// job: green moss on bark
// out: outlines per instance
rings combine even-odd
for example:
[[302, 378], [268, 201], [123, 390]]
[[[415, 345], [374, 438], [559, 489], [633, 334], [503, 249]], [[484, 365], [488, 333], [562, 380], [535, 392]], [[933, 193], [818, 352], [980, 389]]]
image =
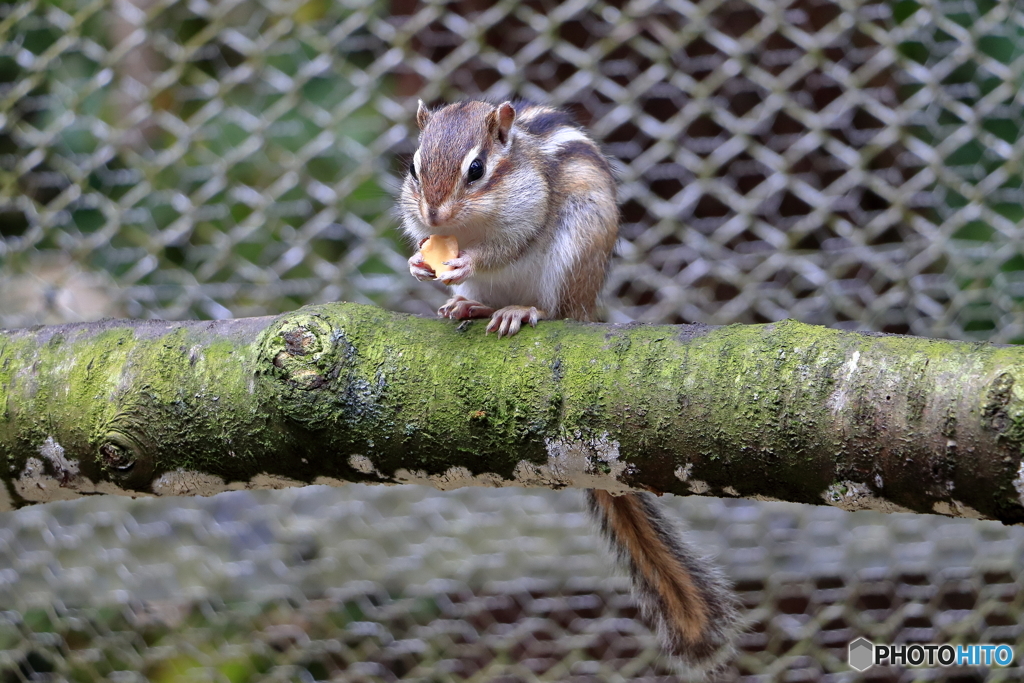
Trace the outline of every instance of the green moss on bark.
[[[546, 322], [506, 340], [483, 335], [484, 324], [420, 319], [363, 306], [336, 304], [305, 308], [276, 318], [201, 323], [113, 322], [0, 333], [0, 455], [7, 460], [8, 489], [16, 505], [34, 501], [25, 481], [34, 457], [61, 488], [97, 493], [105, 481], [120, 490], [191, 492], [271, 481], [429, 481], [441, 485], [513, 483], [643, 488], [680, 494], [768, 497], [802, 502], [986, 516], [1014, 523], [1024, 520], [1019, 477], [1024, 436], [1024, 350], [904, 337], [849, 333], [785, 321], [769, 325], [724, 327], [623, 325]], [[79, 463], [76, 473], [60, 473], [61, 458]]]

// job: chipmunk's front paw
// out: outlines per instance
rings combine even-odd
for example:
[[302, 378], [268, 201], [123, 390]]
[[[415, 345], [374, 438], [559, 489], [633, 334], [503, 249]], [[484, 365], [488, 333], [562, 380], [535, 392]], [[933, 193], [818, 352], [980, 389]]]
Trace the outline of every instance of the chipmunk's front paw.
[[454, 285], [461, 284], [475, 273], [475, 265], [473, 259], [464, 251], [460, 251], [458, 257], [444, 262], [445, 265], [450, 266], [453, 270], [439, 274], [438, 278], [443, 284], [450, 285]]
[[546, 316], [545, 312], [534, 307], [518, 306], [509, 306], [495, 311], [484, 333], [497, 332], [498, 337], [514, 335], [519, 331], [523, 322], [529, 323], [534, 328], [538, 321]]
[[424, 281], [433, 280], [437, 277], [434, 271], [423, 259], [422, 251], [417, 251], [408, 261], [410, 272], [417, 280]]
[[490, 316], [494, 313], [495, 309], [487, 306], [479, 302], [456, 295], [438, 310], [439, 316], [458, 320], [462, 320], [474, 318], [485, 318]]

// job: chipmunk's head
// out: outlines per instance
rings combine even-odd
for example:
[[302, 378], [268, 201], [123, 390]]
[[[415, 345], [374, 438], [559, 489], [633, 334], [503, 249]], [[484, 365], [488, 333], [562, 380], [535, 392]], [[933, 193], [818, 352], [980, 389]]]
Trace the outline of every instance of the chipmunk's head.
[[504, 178], [513, 172], [509, 153], [513, 145], [513, 126], [517, 112], [510, 101], [497, 105], [476, 101], [458, 102], [430, 112], [421, 100], [416, 117], [421, 130], [420, 145], [411, 162], [403, 187], [403, 210], [408, 214], [414, 212], [428, 232], [443, 232], [445, 228], [456, 228], [484, 220], [499, 210], [495, 196]]

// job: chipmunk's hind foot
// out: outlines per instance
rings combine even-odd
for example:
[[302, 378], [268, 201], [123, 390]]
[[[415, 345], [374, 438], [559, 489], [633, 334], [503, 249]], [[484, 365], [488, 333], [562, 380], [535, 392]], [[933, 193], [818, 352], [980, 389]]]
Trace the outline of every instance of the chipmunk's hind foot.
[[463, 320], [477, 318], [486, 318], [491, 316], [495, 313], [495, 309], [479, 302], [457, 295], [450, 299], [443, 306], [438, 309], [438, 315], [442, 317], [458, 320]]
[[521, 324], [525, 322], [535, 328], [538, 321], [546, 317], [546, 312], [535, 307], [519, 306], [507, 306], [494, 312], [484, 333], [497, 332], [498, 337], [515, 335], [521, 328]]

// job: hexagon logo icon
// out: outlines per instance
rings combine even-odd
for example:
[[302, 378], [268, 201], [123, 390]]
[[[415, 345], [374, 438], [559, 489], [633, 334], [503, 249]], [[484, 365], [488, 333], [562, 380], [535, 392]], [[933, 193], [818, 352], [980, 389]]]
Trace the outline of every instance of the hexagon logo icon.
[[854, 669], [861, 672], [873, 665], [873, 658], [874, 644], [862, 637], [852, 641], [849, 645], [849, 650], [848, 663]]

